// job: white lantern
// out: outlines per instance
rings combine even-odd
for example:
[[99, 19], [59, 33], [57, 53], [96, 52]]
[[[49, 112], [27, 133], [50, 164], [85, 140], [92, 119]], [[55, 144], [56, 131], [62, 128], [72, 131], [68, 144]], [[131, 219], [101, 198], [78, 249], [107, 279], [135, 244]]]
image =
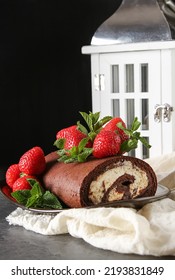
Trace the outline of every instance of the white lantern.
[[[147, 28], [138, 35], [139, 27], [135, 25], [136, 30], [132, 29], [132, 38], [129, 37], [129, 30], [127, 30], [127, 36], [122, 32], [123, 40], [116, 35], [121, 33], [121, 25], [119, 31], [117, 26], [111, 37], [110, 32], [106, 32], [103, 39], [101, 35], [104, 27], [107, 31], [107, 22], [98, 29], [93, 38], [92, 41], [96, 40], [97, 44], [82, 47], [82, 53], [91, 55], [91, 70], [92, 92], [92, 108], [93, 112], [101, 111], [101, 117], [106, 115], [121, 116], [129, 128], [136, 115], [141, 122], [140, 132], [147, 140], [151, 144], [152, 148], [148, 151], [140, 142], [138, 148], [131, 155], [141, 158], [146, 158], [169, 153], [175, 150], [175, 134], [174, 130], [175, 124], [175, 115], [173, 110], [175, 107], [175, 41], [171, 39], [171, 35], [165, 19], [161, 13], [158, 4], [154, 0], [140, 1], [135, 1], [141, 4], [146, 1], [148, 8], [151, 4], [151, 10], [154, 15], [154, 9], [158, 20], [162, 27], [164, 33], [158, 32], [154, 33], [156, 28], [148, 29], [149, 25], [144, 24]], [[119, 15], [120, 9], [124, 9], [123, 5], [133, 2], [125, 0], [117, 12], [112, 16], [112, 20]], [[142, 11], [143, 5], [136, 5], [140, 10], [140, 16], [142, 16]], [[108, 33], [111, 38], [106, 38]], [[104, 44], [99, 43], [103, 40]], [[149, 17], [147, 20], [151, 23]], [[136, 17], [136, 22], [139, 23]], [[101, 37], [98, 37], [99, 33]]]

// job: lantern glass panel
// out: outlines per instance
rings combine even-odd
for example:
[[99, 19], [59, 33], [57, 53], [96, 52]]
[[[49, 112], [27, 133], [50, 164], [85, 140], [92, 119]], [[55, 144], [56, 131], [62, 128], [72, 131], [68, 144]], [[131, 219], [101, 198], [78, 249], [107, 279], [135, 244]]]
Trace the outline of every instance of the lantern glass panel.
[[144, 63], [142, 64], [141, 65], [141, 92], [148, 92], [149, 88], [148, 90], [148, 63]]
[[115, 117], [120, 116], [120, 109], [119, 100], [118, 99], [114, 99], [113, 101], [112, 99], [112, 108], [113, 116]]
[[142, 101], [142, 130], [148, 130], [149, 128], [149, 100], [147, 99], [142, 99], [141, 103]]
[[130, 128], [131, 128], [131, 126], [135, 116], [135, 110], [134, 99], [126, 99], [126, 107], [127, 123], [127, 127]]
[[135, 150], [130, 150], [132, 151], [128, 152], [128, 156], [136, 157], [136, 155]]
[[[150, 149], [146, 148], [143, 144], [142, 147], [142, 151], [143, 159], [145, 159], [150, 157], [149, 150]], [[149, 137], [144, 137], [147, 142], [149, 143]]]
[[141, 92], [148, 92], [149, 88], [148, 90], [148, 65], [146, 62], [145, 64], [141, 64]]
[[119, 65], [112, 65], [112, 93], [119, 93]]
[[132, 92], [134, 92], [134, 64], [126, 64], [125, 67], [125, 90], [127, 93]]

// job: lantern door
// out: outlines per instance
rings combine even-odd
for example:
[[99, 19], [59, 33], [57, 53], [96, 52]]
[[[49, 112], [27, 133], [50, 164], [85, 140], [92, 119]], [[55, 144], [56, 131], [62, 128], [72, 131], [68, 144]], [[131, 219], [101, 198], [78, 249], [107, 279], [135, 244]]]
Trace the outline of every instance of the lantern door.
[[154, 50], [150, 51], [123, 52], [115, 53], [109, 53], [97, 55], [92, 55], [92, 73], [94, 80], [94, 85], [92, 91], [93, 111], [100, 111], [102, 116], [109, 115], [122, 117], [125, 121], [128, 127], [131, 127], [134, 117], [138, 117], [138, 120], [141, 121], [141, 125], [140, 129], [141, 135], [145, 137], [152, 147], [150, 150], [146, 149], [140, 142], [138, 148], [130, 154], [141, 158], [146, 158], [153, 156], [160, 155], [162, 152], [162, 122], [155, 119], [155, 106], [162, 103], [161, 74], [161, 54], [160, 50]]

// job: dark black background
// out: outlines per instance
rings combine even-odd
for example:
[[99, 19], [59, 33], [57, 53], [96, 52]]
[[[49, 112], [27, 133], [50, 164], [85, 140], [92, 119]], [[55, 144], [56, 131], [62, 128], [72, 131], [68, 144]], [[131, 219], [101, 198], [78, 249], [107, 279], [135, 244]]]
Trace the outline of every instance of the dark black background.
[[81, 47], [90, 44], [93, 35], [98, 26], [112, 14], [121, 4], [121, 0], [26, 0], [10, 1], [0, 0], [0, 140], [0, 165], [11, 164], [18, 161], [20, 156], [27, 150], [36, 145], [41, 146], [46, 154], [54, 149], [53, 144], [57, 130], [75, 123], [80, 117], [78, 111], [84, 111], [88, 112], [91, 108], [90, 56], [81, 54]]

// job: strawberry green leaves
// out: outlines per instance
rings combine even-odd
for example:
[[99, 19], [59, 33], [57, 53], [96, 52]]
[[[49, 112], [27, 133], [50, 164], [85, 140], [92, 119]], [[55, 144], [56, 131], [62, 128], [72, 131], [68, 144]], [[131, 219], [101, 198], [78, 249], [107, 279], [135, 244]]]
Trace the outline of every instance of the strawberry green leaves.
[[62, 209], [62, 205], [61, 204], [55, 195], [49, 191], [44, 191], [42, 187], [40, 186], [39, 182], [33, 179], [27, 179], [32, 188], [30, 189], [32, 190], [19, 190], [11, 193], [11, 196], [15, 198], [17, 202], [29, 208], [33, 207], [34, 208], [47, 208], [58, 209]]
[[120, 148], [122, 152], [128, 152], [132, 150], [137, 148], [138, 146], [138, 141], [141, 141], [143, 145], [147, 148], [151, 148], [151, 147], [144, 137], [142, 137], [140, 132], [137, 131], [139, 128], [141, 124], [141, 122], [139, 122], [137, 117], [135, 117], [132, 124], [131, 129], [124, 128], [121, 122], [116, 125], [125, 132], [129, 137], [129, 139], [125, 141], [121, 144], [121, 148]]

